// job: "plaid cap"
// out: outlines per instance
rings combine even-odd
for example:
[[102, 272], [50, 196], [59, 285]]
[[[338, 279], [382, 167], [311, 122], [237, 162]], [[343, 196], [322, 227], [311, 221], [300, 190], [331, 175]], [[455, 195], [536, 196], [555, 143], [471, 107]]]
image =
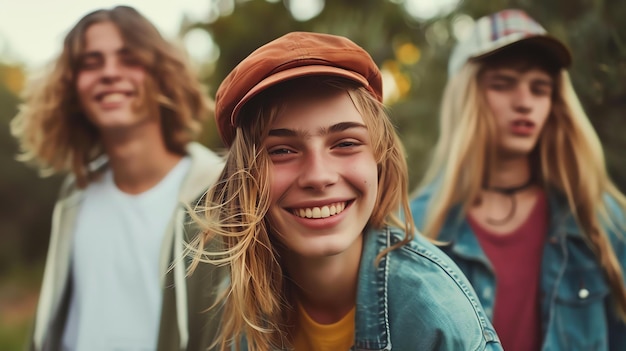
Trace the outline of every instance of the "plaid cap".
[[228, 146], [233, 142], [240, 112], [244, 105], [261, 92], [279, 83], [306, 76], [333, 76], [345, 78], [364, 86], [378, 101], [382, 101], [382, 76], [376, 64], [368, 53], [362, 48], [347, 38], [335, 35], [306, 32], [291, 32], [260, 47], [240, 62], [221, 83], [216, 93], [215, 106], [215, 115], [218, 132], [224, 143]]
[[451, 55], [448, 66], [449, 77], [458, 72], [467, 61], [486, 57], [512, 45], [523, 42], [532, 42], [538, 45], [560, 65], [565, 68], [570, 66], [572, 59], [569, 49], [559, 40], [549, 35], [543, 27], [522, 10], [514, 9], [507, 9], [479, 18], [475, 23], [468, 36], [456, 45]]

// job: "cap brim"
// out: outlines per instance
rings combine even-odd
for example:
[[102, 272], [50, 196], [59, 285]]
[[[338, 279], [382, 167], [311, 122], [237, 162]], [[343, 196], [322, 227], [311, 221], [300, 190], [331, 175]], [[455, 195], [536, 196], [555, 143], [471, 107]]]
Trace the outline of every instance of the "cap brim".
[[572, 62], [572, 57], [568, 48], [559, 40], [549, 35], [535, 35], [533, 36], [529, 36], [522, 39], [513, 40], [511, 43], [505, 44], [494, 50], [493, 49], [486, 53], [477, 55], [472, 57], [472, 60], [477, 60], [488, 57], [518, 45], [524, 45], [532, 43], [537, 45], [551, 54], [551, 55], [561, 67], [568, 68]]
[[333, 76], [345, 78], [359, 83], [368, 89], [371, 90], [367, 79], [361, 75], [353, 71], [331, 66], [319, 65], [306, 65], [292, 68], [275, 73], [262, 80], [250, 89], [242, 99], [238, 103], [233, 110], [231, 117], [231, 125], [236, 126], [236, 118], [243, 106], [258, 94], [272, 86], [290, 80], [303, 77], [312, 76]]

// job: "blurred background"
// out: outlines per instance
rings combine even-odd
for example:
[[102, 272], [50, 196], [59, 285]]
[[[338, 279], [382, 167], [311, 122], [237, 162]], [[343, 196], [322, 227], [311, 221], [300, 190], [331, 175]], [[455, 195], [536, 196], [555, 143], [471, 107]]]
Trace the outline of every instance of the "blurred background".
[[[573, 52], [574, 62], [571, 73], [575, 88], [603, 143], [611, 176], [622, 190], [626, 190], [626, 124], [624, 118], [626, 105], [626, 2], [615, 0], [554, 0], [550, 1], [506, 0], [195, 0], [169, 1], [131, 0], [124, 3], [135, 7], [158, 26], [164, 35], [184, 47], [198, 68], [212, 98], [220, 82], [235, 65], [257, 47], [285, 33], [296, 30], [322, 32], [347, 36], [370, 52], [384, 74], [385, 99], [407, 149], [412, 189], [416, 186], [424, 170], [437, 135], [437, 116], [441, 94], [447, 78], [446, 65], [451, 46], [465, 34], [475, 18], [499, 10], [513, 7], [523, 9], [545, 26], [550, 33], [567, 43]], [[40, 177], [37, 171], [15, 161], [17, 146], [9, 131], [9, 123], [19, 108], [21, 91], [27, 78], [54, 58], [59, 51], [64, 34], [82, 16], [92, 10], [115, 5], [118, 1], [100, 0], [59, 0], [52, 2], [24, 0], [17, 2], [2, 1], [0, 8], [0, 350], [24, 350], [36, 304], [48, 242], [52, 209], [62, 176]], [[212, 120], [206, 126], [200, 142], [216, 150], [223, 149]]]

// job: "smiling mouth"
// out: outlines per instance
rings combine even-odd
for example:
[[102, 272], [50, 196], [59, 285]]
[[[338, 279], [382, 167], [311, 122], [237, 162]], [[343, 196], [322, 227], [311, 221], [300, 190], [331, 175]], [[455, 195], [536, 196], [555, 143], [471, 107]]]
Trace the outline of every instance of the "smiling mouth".
[[318, 207], [306, 208], [292, 209], [291, 212], [295, 215], [302, 218], [312, 218], [316, 219], [321, 218], [325, 218], [336, 215], [344, 211], [348, 203], [346, 202], [340, 202]]
[[115, 103], [123, 101], [125, 98], [131, 95], [130, 93], [116, 92], [114, 93], [109, 93], [103, 94], [97, 97], [98, 100], [103, 103]]

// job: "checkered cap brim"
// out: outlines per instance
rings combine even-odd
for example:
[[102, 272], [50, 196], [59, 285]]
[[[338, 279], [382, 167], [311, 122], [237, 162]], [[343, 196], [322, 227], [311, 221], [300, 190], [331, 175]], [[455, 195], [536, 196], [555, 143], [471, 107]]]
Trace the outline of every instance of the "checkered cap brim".
[[564, 67], [568, 67], [571, 63], [571, 56], [569, 50], [562, 42], [548, 34], [545, 28], [521, 10], [508, 9], [481, 18], [477, 20], [467, 37], [458, 43], [454, 49], [450, 58], [448, 69], [449, 76], [455, 74], [469, 60], [484, 57], [515, 43], [525, 40], [535, 40], [540, 39], [543, 47]]

